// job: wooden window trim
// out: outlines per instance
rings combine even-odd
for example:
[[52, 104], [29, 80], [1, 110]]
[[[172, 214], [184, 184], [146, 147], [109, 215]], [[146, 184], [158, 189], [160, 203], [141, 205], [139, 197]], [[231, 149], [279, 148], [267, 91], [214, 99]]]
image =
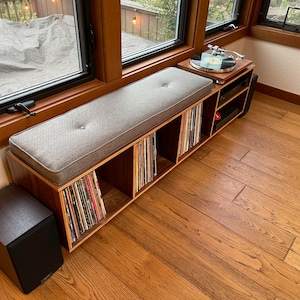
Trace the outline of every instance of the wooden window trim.
[[258, 1], [253, 1], [249, 11], [249, 26], [248, 36], [261, 40], [283, 45], [296, 48], [300, 48], [300, 34], [298, 33], [288, 31], [267, 26], [263, 25], [258, 25], [258, 21], [261, 7], [263, 0], [256, 0]]
[[271, 27], [267, 26], [259, 25], [255, 25], [251, 27], [249, 34], [252, 37], [257, 39], [266, 41], [291, 47], [298, 48], [299, 50], [300, 46], [300, 34]]

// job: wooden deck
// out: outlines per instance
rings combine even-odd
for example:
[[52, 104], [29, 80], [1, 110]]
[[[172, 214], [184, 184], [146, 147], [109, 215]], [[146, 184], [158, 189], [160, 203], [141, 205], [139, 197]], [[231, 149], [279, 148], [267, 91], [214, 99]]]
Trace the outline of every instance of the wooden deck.
[[227, 128], [181, 164], [85, 243], [71, 254], [64, 252], [65, 263], [52, 277], [28, 296], [23, 295], [0, 271], [1, 299], [65, 299], [162, 299], [198, 299], [239, 299], [299, 299], [300, 291], [300, 134], [300, 107], [256, 92], [250, 110], [244, 117], [233, 122]]

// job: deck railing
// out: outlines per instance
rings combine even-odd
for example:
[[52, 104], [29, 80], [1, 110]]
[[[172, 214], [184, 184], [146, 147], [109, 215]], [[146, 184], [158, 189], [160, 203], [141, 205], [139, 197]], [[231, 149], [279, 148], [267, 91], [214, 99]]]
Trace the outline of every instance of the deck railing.
[[34, 4], [32, 0], [0, 0], [0, 18], [3, 18], [8, 19], [14, 21], [21, 21], [25, 22], [30, 19], [34, 18], [35, 16]]
[[48, 16], [54, 14], [58, 14], [73, 15], [73, 2], [70, 0], [57, 0], [53, 1], [47, 0], [42, 1], [32, 0], [0, 0], [0, 18], [8, 19], [14, 21], [21, 21], [25, 22], [33, 18], [39, 18]]

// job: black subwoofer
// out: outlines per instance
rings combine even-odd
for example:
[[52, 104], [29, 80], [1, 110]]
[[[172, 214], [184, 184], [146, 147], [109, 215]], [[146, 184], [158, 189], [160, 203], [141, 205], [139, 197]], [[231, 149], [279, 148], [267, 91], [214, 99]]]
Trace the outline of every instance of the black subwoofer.
[[26, 294], [34, 289], [48, 278], [62, 265], [63, 261], [55, 217], [52, 212], [41, 203], [22, 188], [14, 184], [0, 190], [0, 267], [7, 276]]

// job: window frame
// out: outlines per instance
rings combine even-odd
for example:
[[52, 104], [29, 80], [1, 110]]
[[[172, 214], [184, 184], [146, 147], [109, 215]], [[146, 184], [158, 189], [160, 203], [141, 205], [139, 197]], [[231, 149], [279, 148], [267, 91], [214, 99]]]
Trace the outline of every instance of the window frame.
[[280, 29], [284, 31], [294, 32], [295, 33], [299, 33], [299, 25], [295, 25], [287, 24], [284, 26], [284, 22], [281, 21], [271, 20], [267, 18], [268, 11], [270, 6], [271, 0], [266, 0], [268, 1], [263, 1], [261, 7], [259, 15], [258, 24], [259, 25], [265, 26], [273, 28]]
[[[226, 31], [226, 27], [231, 24], [233, 24], [236, 26], [238, 26], [241, 19], [241, 15], [243, 4], [243, 0], [234, 0], [237, 1], [236, 6], [236, 17], [230, 20], [222, 22], [217, 26], [213, 27], [210, 29], [207, 28], [209, 26], [206, 26], [206, 36], [207, 35], [213, 34], [222, 31]], [[208, 15], [207, 13], [207, 17], [208, 19]], [[228, 30], [230, 30], [229, 28]], [[209, 8], [208, 9], [209, 11]]]
[[300, 34], [294, 32], [288, 31], [281, 29], [267, 26], [258, 24], [260, 12], [264, 0], [260, 0], [254, 1], [251, 3], [251, 7], [250, 9], [251, 13], [249, 16], [249, 26], [247, 35], [250, 37], [261, 40], [269, 42], [283, 45], [300, 49]]
[[89, 1], [83, 0], [74, 0], [75, 7], [74, 12], [76, 13], [75, 17], [75, 21], [78, 25], [78, 31], [80, 47], [80, 52], [83, 69], [81, 73], [69, 76], [66, 76], [64, 80], [54, 80], [31, 89], [18, 91], [8, 95], [0, 100], [0, 114], [6, 113], [8, 107], [13, 107], [17, 103], [32, 100], [36, 102], [56, 94], [89, 81], [95, 78], [95, 72], [93, 52], [93, 44], [92, 31], [90, 27], [91, 22], [90, 6]]
[[139, 51], [127, 56], [121, 58], [122, 62], [122, 67], [124, 68], [153, 57], [184, 45], [186, 37], [186, 27], [189, 4], [189, 0], [180, 0], [179, 15], [177, 15], [178, 24], [178, 28], [176, 28], [177, 35], [174, 39], [164, 42], [160, 43], [156, 46], [148, 48], [142, 51]]

